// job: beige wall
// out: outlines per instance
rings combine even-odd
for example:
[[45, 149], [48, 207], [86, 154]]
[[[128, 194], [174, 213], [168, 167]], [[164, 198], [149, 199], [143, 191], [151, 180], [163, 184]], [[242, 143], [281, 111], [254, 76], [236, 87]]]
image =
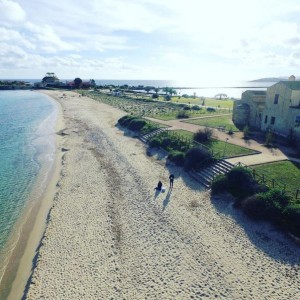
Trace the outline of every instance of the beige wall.
[[[293, 109], [289, 106], [295, 106], [299, 104], [300, 96], [300, 91], [296, 90], [292, 90], [287, 87], [284, 83], [277, 83], [268, 89], [262, 123], [261, 129], [264, 131], [270, 129], [277, 133], [281, 135], [286, 136], [290, 133], [291, 128], [295, 131], [296, 135], [300, 137], [300, 133], [299, 129], [295, 126], [295, 122], [296, 116], [300, 115], [300, 109]], [[275, 94], [279, 94], [278, 104], [274, 104]], [[272, 126], [271, 121], [271, 117], [275, 117], [275, 122]], [[265, 123], [265, 119], [266, 115], [268, 118], [267, 123]]]

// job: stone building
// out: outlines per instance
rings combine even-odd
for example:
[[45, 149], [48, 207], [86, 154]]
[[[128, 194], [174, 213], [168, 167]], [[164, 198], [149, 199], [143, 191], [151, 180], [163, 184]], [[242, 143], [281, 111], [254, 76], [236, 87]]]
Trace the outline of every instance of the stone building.
[[291, 76], [288, 81], [281, 81], [266, 89], [268, 91], [245, 91], [242, 95], [242, 99], [235, 101], [233, 112], [233, 122], [238, 126], [242, 127], [247, 125], [263, 131], [271, 130], [273, 132], [281, 136], [286, 137], [291, 134], [300, 141], [300, 81], [296, 81], [294, 76]]
[[233, 121], [237, 126], [242, 128], [247, 125], [255, 128], [260, 129], [261, 125], [262, 116], [265, 105], [266, 97], [266, 91], [262, 91], [246, 90], [242, 95], [242, 99], [234, 102], [233, 113]]

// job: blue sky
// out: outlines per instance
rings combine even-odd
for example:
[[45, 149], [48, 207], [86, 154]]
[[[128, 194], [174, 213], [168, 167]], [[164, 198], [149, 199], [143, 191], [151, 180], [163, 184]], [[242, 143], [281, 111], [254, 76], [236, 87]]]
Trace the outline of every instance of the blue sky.
[[55, 72], [60, 78], [131, 79], [162, 79], [179, 80], [192, 84], [220, 83], [241, 80], [248, 80], [265, 77], [276, 77], [300, 74], [300, 4], [299, 0], [204, 0], [87, 0], [83, 1], [73, 0], [50, 1], [42, 0], [0, 0], [0, 78], [42, 78], [46, 72]]

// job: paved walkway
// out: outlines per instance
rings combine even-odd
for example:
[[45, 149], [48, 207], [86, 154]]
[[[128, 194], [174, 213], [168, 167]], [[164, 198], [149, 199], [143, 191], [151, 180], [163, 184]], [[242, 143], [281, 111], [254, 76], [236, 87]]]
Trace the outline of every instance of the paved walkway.
[[[286, 153], [291, 152], [290, 149], [267, 148], [262, 144], [252, 139], [246, 140], [243, 139], [243, 132], [237, 132], [231, 135], [216, 129], [212, 129], [214, 138], [233, 144], [252, 149], [261, 152], [258, 154], [249, 155], [225, 159], [230, 163], [235, 164], [240, 162], [249, 166], [259, 164], [272, 162], [285, 160], [289, 159], [300, 163], [300, 159], [290, 158]], [[169, 126], [169, 130], [176, 130], [180, 129], [185, 130], [192, 132], [196, 132], [200, 129], [206, 127], [188, 123], [184, 122], [190, 119], [173, 120], [165, 121], [152, 118], [146, 118], [146, 119], [162, 124]]]

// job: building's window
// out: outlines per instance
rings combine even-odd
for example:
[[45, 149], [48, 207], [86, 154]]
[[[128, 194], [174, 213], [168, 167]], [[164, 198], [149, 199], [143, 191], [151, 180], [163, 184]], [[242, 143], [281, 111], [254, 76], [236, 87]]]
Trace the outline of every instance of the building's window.
[[278, 104], [279, 94], [275, 94], [274, 103], [274, 104]]
[[296, 116], [295, 125], [295, 127], [298, 127], [296, 128], [300, 127], [300, 116]]
[[272, 116], [271, 119], [271, 125], [274, 125], [275, 123], [275, 117]]
[[266, 114], [264, 122], [266, 124], [268, 120], [268, 116]]

